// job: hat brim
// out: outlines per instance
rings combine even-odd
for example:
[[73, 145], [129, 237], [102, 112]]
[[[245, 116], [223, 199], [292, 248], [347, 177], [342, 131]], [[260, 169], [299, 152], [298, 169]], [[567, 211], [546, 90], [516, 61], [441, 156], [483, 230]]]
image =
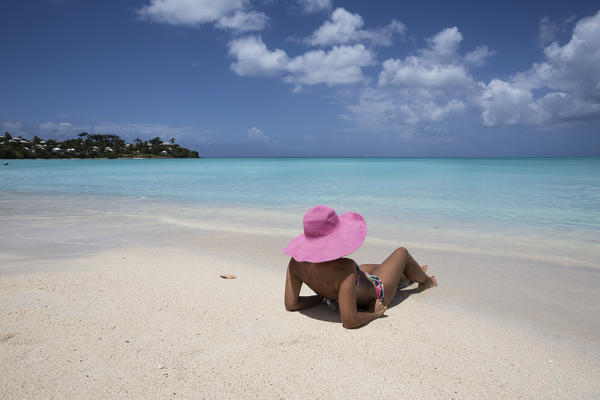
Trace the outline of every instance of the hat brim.
[[347, 212], [339, 216], [340, 223], [337, 228], [326, 236], [318, 237], [309, 237], [304, 234], [302, 234], [292, 240], [284, 250], [284, 253], [293, 257], [296, 261], [303, 262], [322, 262], [334, 260], [350, 254], [359, 248], [362, 244], [366, 236], [367, 228], [364, 218], [359, 214], [351, 212]]

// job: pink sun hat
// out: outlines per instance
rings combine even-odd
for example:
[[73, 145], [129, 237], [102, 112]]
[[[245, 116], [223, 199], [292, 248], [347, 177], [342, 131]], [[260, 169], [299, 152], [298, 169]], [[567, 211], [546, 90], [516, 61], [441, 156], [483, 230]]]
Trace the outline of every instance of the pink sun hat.
[[339, 216], [332, 207], [325, 206], [315, 206], [305, 213], [303, 220], [304, 233], [293, 239], [284, 250], [285, 254], [292, 256], [296, 261], [321, 262], [334, 260], [352, 253], [360, 247], [366, 236], [367, 228], [365, 220], [359, 213], [347, 212]]

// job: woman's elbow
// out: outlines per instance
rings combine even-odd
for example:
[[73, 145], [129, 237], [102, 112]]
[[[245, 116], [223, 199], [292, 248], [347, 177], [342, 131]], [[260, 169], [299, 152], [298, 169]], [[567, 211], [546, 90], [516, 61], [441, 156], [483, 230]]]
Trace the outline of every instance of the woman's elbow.
[[296, 304], [292, 304], [291, 302], [285, 301], [285, 307], [286, 311], [297, 311], [298, 309], [298, 305]]
[[342, 319], [342, 323], [344, 328], [349, 329], [353, 329], [358, 327], [359, 325], [355, 320], [349, 319]]

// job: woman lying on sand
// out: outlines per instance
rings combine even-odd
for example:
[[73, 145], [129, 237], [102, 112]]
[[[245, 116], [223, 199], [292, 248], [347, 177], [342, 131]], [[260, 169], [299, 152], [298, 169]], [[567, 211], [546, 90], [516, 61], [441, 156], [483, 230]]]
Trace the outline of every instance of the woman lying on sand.
[[[419, 282], [419, 288], [425, 289], [438, 285], [435, 277], [426, 275], [427, 266], [420, 267], [404, 247], [396, 249], [382, 264], [364, 264], [359, 266], [351, 259], [342, 257], [351, 253], [360, 247], [366, 236], [366, 222], [360, 214], [348, 212], [338, 216], [332, 208], [325, 206], [315, 206], [306, 213], [303, 220], [304, 233], [291, 241], [283, 252], [292, 256], [288, 266], [285, 291], [285, 306], [288, 311], [304, 309], [321, 303], [324, 298], [338, 301], [343, 327], [348, 328], [357, 328], [382, 315], [398, 289], [399, 285], [415, 282]], [[298, 296], [303, 283], [307, 284], [318, 295], [308, 296]], [[368, 310], [368, 312], [358, 312], [357, 308]]]

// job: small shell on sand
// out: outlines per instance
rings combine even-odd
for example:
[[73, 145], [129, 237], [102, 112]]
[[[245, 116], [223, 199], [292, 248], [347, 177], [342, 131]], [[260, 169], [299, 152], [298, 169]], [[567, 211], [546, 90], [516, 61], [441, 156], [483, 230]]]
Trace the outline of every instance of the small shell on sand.
[[238, 277], [234, 275], [221, 274], [223, 275], [220, 275], [221, 278], [228, 279], [235, 279]]

